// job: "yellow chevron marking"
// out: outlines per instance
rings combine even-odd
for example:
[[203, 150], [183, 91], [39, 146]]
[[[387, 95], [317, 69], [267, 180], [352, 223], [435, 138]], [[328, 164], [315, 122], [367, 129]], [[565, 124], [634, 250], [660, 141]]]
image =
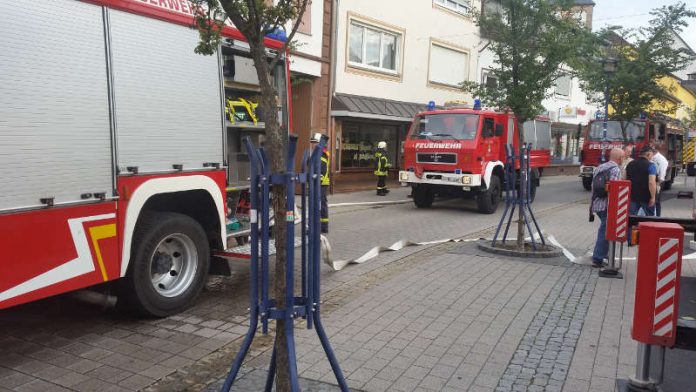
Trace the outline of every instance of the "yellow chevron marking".
[[692, 139], [687, 142], [686, 147], [685, 147], [683, 152], [684, 162], [688, 163], [690, 162], [694, 162], [696, 159], [696, 139]]
[[102, 275], [104, 281], [108, 281], [108, 278], [102, 256], [98, 241], [104, 239], [114, 237], [116, 236], [116, 223], [92, 227], [89, 229], [90, 235], [92, 239], [92, 243], [96, 253], [97, 259]]

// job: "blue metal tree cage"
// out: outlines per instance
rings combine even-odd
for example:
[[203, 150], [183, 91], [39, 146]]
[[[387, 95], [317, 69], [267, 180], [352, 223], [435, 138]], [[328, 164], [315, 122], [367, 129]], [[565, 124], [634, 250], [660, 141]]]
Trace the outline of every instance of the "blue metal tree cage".
[[[514, 154], [514, 150], [511, 144], [506, 145], [506, 154], [507, 158], [504, 171], [505, 179], [505, 200], [506, 204], [504, 212], [497, 226], [492, 243], [494, 247], [499, 240], [504, 244], [506, 241], [515, 211], [518, 207], [522, 212], [525, 226], [530, 234], [532, 247], [536, 252], [537, 248], [536, 237], [532, 227], [535, 229], [542, 245], [546, 245], [545, 239], [540, 229], [531, 207], [532, 200], [530, 199], [531, 189], [530, 154], [532, 147], [531, 143], [522, 145], [519, 156]], [[521, 184], [517, 169], [519, 163], [519, 176], [525, 176], [526, 180], [526, 192], [521, 193], [519, 184]], [[501, 229], [504, 223], [506, 225], [501, 239], [499, 238]]]
[[[320, 280], [321, 244], [320, 221], [321, 183], [321, 155], [326, 142], [322, 140], [315, 149], [304, 153], [301, 173], [295, 173], [294, 161], [297, 145], [297, 137], [291, 135], [288, 146], [286, 172], [271, 174], [267, 155], [263, 148], [255, 148], [248, 137], [243, 141], [250, 157], [251, 175], [251, 255], [250, 270], [251, 284], [250, 307], [250, 327], [221, 390], [228, 392], [235, 380], [252, 343], [260, 319], [263, 333], [267, 335], [269, 320], [284, 320], [289, 364], [289, 370], [292, 391], [300, 391], [296, 359], [294, 332], [294, 322], [298, 317], [306, 320], [308, 329], [315, 329], [341, 390], [348, 391], [348, 387], [321, 321], [320, 314]], [[286, 188], [287, 232], [285, 276], [286, 288], [283, 307], [279, 307], [277, 299], [269, 298], [269, 229], [271, 221], [269, 203], [271, 185], [282, 184]], [[295, 220], [296, 184], [300, 185], [301, 213], [301, 295], [295, 297]], [[276, 369], [276, 347], [274, 344], [265, 391], [271, 391]]]

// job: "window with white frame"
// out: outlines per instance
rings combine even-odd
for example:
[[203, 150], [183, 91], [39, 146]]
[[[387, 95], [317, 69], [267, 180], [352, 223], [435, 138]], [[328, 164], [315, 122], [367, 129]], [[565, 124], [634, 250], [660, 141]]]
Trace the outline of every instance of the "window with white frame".
[[565, 74], [558, 77], [555, 82], [555, 93], [557, 96], [568, 97], [571, 95], [572, 78], [570, 75]]
[[433, 43], [430, 50], [429, 77], [429, 81], [433, 83], [454, 87], [459, 87], [461, 83], [467, 80], [468, 70], [468, 54], [464, 51], [452, 49], [448, 47]]
[[469, 13], [471, 8], [469, 0], [433, 0], [433, 3], [456, 12], [465, 15]]
[[348, 61], [350, 65], [396, 74], [399, 67], [399, 55], [401, 40], [401, 34], [394, 32], [367, 25], [358, 21], [352, 20], [350, 24], [349, 41], [349, 56]]

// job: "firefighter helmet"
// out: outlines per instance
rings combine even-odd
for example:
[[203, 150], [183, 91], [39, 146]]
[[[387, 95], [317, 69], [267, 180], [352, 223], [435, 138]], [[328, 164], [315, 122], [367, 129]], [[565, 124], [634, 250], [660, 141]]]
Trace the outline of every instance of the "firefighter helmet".
[[386, 149], [387, 145], [388, 144], [384, 141], [380, 141], [377, 146], [380, 149]]
[[321, 133], [317, 132], [318, 133], [314, 133], [310, 139], [310, 142], [315, 143], [319, 143], [322, 139], [327, 137]]

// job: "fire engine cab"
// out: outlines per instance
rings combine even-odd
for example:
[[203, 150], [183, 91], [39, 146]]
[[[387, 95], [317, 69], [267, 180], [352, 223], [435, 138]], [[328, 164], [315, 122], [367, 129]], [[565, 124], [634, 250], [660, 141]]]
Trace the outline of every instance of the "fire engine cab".
[[[513, 144], [516, 152], [518, 148], [518, 128], [515, 116], [509, 113], [458, 107], [450, 109], [434, 110], [418, 113], [413, 120], [407, 140], [404, 145], [404, 170], [399, 172], [399, 179], [403, 186], [412, 186], [412, 197], [417, 208], [430, 208], [436, 196], [476, 198], [479, 213], [493, 214], [498, 207], [504, 184], [504, 166], [506, 159], [506, 144]], [[548, 119], [540, 117], [524, 124], [525, 143], [533, 143], [530, 155], [531, 181], [530, 198], [534, 198], [543, 168], [550, 164], [550, 123]]]
[[[120, 301], [141, 313], [162, 317], [182, 310], [195, 300], [217, 260], [211, 257], [212, 252], [227, 250], [230, 221], [237, 209], [228, 207], [228, 189], [248, 187], [249, 160], [240, 146], [244, 135], [259, 141], [264, 129], [264, 118], [258, 118], [254, 111], [260, 89], [255, 68], [242, 34], [231, 26], [223, 29], [224, 42], [214, 57], [193, 53], [200, 36], [192, 27], [194, 8], [188, 0], [151, 1], [139, 0], [60, 0], [24, 2], [0, 0], [0, 129], [0, 309], [86, 287], [115, 283]], [[280, 104], [278, 115], [284, 129], [289, 130], [287, 67], [285, 59], [273, 71]], [[266, 39], [269, 57], [282, 47], [282, 42]]]
[[605, 139], [603, 120], [591, 120], [585, 130], [581, 153], [581, 159], [580, 176], [585, 190], [591, 190], [593, 172], [595, 167], [608, 160], [610, 150], [614, 148], [622, 148], [626, 145], [634, 145], [633, 158], [636, 158], [641, 148], [649, 143], [654, 144], [658, 151], [667, 158], [669, 165], [665, 180], [662, 186], [662, 190], [669, 190], [683, 162], [683, 153], [685, 130], [667, 119], [648, 118], [622, 122], [618, 120], [607, 120], [607, 130]]

